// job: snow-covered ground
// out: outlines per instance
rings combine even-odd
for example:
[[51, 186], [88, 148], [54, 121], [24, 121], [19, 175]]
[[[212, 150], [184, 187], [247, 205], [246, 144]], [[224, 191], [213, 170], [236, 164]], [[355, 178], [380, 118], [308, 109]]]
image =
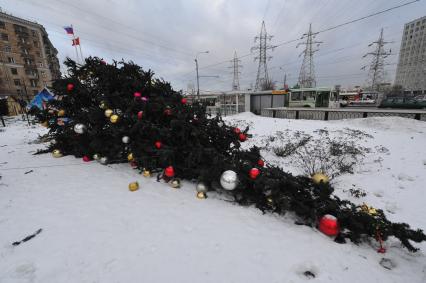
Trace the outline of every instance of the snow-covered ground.
[[[55, 159], [50, 155], [31, 155], [43, 145], [32, 143], [45, 129], [38, 126], [28, 126], [22, 121], [9, 122], [0, 134], [0, 251], [0, 282], [226, 282], [426, 282], [426, 243], [416, 244], [422, 251], [410, 253], [393, 238], [386, 242], [387, 254], [376, 253], [377, 243], [351, 244], [338, 244], [315, 229], [295, 225], [291, 214], [284, 217], [262, 213], [255, 208], [238, 206], [222, 200], [220, 195], [210, 193], [208, 199], [200, 200], [195, 197], [195, 184], [184, 181], [181, 189], [173, 189], [166, 184], [156, 182], [155, 178], [145, 178], [125, 164], [104, 166], [95, 162], [85, 163], [73, 157]], [[391, 220], [407, 222], [414, 227], [426, 230], [425, 186], [426, 182], [426, 123], [402, 118], [373, 118], [327, 122], [323, 121], [291, 120], [265, 118], [244, 113], [227, 118], [228, 122], [240, 125], [250, 124], [253, 137], [244, 145], [262, 144], [266, 137], [277, 131], [302, 131], [311, 134], [316, 130], [326, 128], [332, 132], [345, 128], [358, 129], [372, 135], [372, 139], [365, 139], [364, 145], [374, 149], [385, 148], [389, 150], [373, 150], [354, 174], [341, 175], [333, 180], [337, 195], [358, 203], [365, 202], [375, 207], [384, 209]], [[285, 160], [277, 159], [269, 149], [262, 151], [267, 162], [273, 162], [294, 173], [300, 173], [300, 169]], [[367, 196], [357, 199], [346, 192], [355, 186], [366, 191]], [[42, 232], [32, 239], [17, 246], [11, 245], [42, 228]], [[128, 182], [139, 181], [140, 189], [134, 193], [128, 190]], [[389, 259], [393, 266], [391, 271], [378, 264], [383, 258]], [[307, 270], [315, 274], [315, 278], [304, 275]]]

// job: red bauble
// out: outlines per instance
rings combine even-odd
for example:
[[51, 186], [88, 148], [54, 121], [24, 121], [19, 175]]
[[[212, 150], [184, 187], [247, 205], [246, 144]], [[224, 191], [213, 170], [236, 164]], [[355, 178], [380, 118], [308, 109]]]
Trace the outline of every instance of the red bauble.
[[72, 83], [68, 83], [70, 84], [67, 84], [67, 91], [69, 92], [73, 90], [74, 89], [74, 85]]
[[143, 111], [139, 111], [137, 114], [137, 117], [140, 121], [142, 119], [143, 115]]
[[168, 108], [164, 110], [164, 115], [168, 116], [172, 115], [172, 110]]
[[136, 98], [140, 98], [142, 94], [139, 92], [134, 92], [134, 97]]
[[328, 215], [324, 215], [320, 220], [319, 225], [319, 230], [326, 235], [331, 236], [336, 236], [339, 232], [340, 231], [339, 224], [337, 218], [331, 215], [327, 214]]
[[90, 157], [89, 157], [85, 155], [84, 157], [83, 155], [83, 161], [85, 162], [89, 162], [90, 161]]
[[159, 149], [163, 146], [162, 145], [161, 141], [156, 141], [155, 143], [155, 147], [158, 149]]
[[165, 168], [164, 173], [164, 175], [170, 178], [174, 177], [175, 174], [174, 169], [172, 166], [167, 166], [169, 167]]
[[131, 161], [130, 164], [132, 168], [138, 167], [137, 166], [137, 165], [136, 161]]
[[257, 165], [261, 167], [263, 167], [265, 163], [264, 162], [262, 159], [260, 159], [257, 161]]
[[233, 132], [234, 130], [234, 133], [239, 134], [241, 133], [241, 130], [238, 128], [234, 128]]
[[181, 101], [182, 104], [186, 104], [187, 103], [187, 99], [186, 98], [182, 98]]
[[254, 180], [257, 178], [260, 173], [260, 170], [257, 168], [252, 168], [251, 170], [250, 168], [249, 174], [250, 178]]
[[242, 143], [243, 142], [247, 140], [247, 136], [245, 134], [241, 133], [239, 135], [239, 139]]
[[99, 62], [104, 65], [106, 65], [106, 61], [102, 60]]

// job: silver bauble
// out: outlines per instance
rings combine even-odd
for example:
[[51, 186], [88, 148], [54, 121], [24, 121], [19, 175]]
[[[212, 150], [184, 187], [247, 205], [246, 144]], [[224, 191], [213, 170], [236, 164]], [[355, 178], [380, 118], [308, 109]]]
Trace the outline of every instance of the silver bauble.
[[122, 138], [122, 142], [126, 144], [128, 144], [130, 140], [131, 139], [127, 136], [123, 136]]
[[208, 191], [208, 187], [202, 182], [198, 182], [200, 183], [197, 183], [196, 187], [196, 191], [199, 192], [207, 193], [206, 192]]
[[221, 122], [218, 122], [218, 126], [221, 127], [223, 126], [223, 122], [219, 121]]
[[52, 143], [50, 144], [56, 144], [58, 142], [54, 139], [53, 138], [50, 142]]
[[94, 154], [93, 157], [94, 160], [99, 160], [100, 158], [101, 157], [97, 154]]
[[100, 163], [104, 165], [108, 164], [108, 158], [106, 157], [101, 157], [99, 160]]
[[74, 131], [78, 134], [83, 134], [86, 130], [86, 126], [83, 124], [78, 123], [78, 125], [77, 123], [74, 127]]
[[172, 188], [180, 188], [181, 184], [179, 179], [172, 179], [169, 183]]
[[238, 181], [237, 173], [231, 170], [226, 170], [228, 171], [223, 172], [220, 179], [220, 183], [222, 187], [226, 190], [233, 190], [237, 187]]

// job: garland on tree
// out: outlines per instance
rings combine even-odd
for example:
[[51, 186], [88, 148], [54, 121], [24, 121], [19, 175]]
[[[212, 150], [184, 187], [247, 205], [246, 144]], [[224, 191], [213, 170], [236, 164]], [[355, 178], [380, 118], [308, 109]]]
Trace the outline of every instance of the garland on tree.
[[[58, 99], [50, 102], [47, 111], [33, 111], [41, 122], [50, 128], [48, 135], [52, 142], [48, 149], [39, 152], [53, 152], [54, 156], [71, 155], [82, 158], [86, 161], [97, 159], [104, 163], [118, 163], [130, 161], [133, 166], [146, 176], [158, 171], [158, 177], [168, 181], [175, 177], [196, 181], [202, 194], [206, 188], [231, 195], [236, 202], [242, 205], [254, 205], [264, 212], [274, 212], [282, 215], [289, 211], [294, 212], [300, 220], [296, 222], [316, 227], [324, 215], [332, 215], [337, 218], [340, 229], [335, 241], [344, 242], [346, 238], [358, 244], [365, 238], [374, 238], [381, 242], [391, 236], [398, 238], [409, 251], [417, 251], [410, 241], [419, 243], [426, 240], [426, 236], [422, 230], [414, 230], [404, 223], [391, 223], [385, 216], [382, 210], [372, 210], [341, 199], [333, 195], [333, 189], [328, 182], [314, 183], [310, 177], [294, 176], [277, 167], [269, 165], [265, 167], [258, 148], [254, 147], [249, 150], [242, 150], [240, 146], [248, 137], [248, 128], [241, 130], [225, 124], [220, 117], [207, 117], [205, 106], [197, 102], [188, 104], [186, 99], [172, 89], [171, 85], [163, 80], [153, 78], [153, 72], [143, 70], [134, 63], [118, 62], [107, 64], [98, 58], [87, 58], [84, 65], [78, 65], [68, 58], [65, 63], [68, 68], [68, 77], [53, 82], [53, 90]], [[226, 170], [237, 175], [239, 181], [232, 184], [229, 191], [224, 190], [219, 183]]]

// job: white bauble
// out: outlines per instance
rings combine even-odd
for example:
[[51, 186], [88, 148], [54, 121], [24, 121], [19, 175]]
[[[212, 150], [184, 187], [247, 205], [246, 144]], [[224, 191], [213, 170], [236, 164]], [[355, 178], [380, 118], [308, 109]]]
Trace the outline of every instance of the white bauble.
[[226, 170], [228, 171], [223, 172], [220, 179], [220, 183], [222, 187], [226, 190], [233, 190], [237, 187], [238, 181], [237, 173], [231, 170]]

